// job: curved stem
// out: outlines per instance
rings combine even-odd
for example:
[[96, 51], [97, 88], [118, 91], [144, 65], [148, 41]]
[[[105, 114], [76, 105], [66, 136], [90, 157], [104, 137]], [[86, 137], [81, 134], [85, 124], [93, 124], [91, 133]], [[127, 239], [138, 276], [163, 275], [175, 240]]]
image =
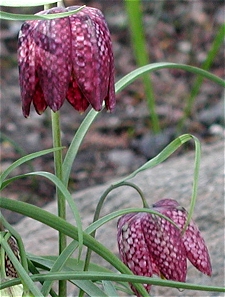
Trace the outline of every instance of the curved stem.
[[[149, 208], [149, 207], [143, 193], [140, 188], [136, 185], [130, 182], [121, 182], [121, 183], [114, 185], [112, 185], [107, 189], [106, 190], [100, 198], [100, 199], [97, 205], [93, 220], [93, 222], [97, 221], [99, 219], [100, 213], [101, 210], [104, 202], [108, 194], [113, 190], [121, 186], [129, 186], [134, 188], [139, 194], [142, 200], [143, 204], [143, 208]], [[88, 248], [87, 251], [85, 260], [84, 265], [84, 271], [87, 271], [90, 261], [91, 257], [92, 249]], [[95, 237], [96, 230], [90, 234], [91, 236]], [[81, 291], [79, 295], [79, 297], [83, 296], [84, 291]]]

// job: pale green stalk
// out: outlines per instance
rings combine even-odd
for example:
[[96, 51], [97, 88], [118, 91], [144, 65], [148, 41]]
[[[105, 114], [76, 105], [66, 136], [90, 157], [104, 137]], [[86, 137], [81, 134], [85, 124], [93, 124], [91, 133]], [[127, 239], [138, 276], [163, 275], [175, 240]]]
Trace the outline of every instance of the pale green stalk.
[[[53, 148], [61, 147], [62, 146], [61, 141], [60, 120], [60, 113], [51, 111], [52, 125]], [[62, 150], [59, 150], [54, 152], [54, 158], [55, 174], [61, 181], [63, 180], [62, 165]], [[66, 203], [65, 198], [61, 192], [56, 188], [56, 192], [58, 208], [58, 216], [63, 219], [66, 219]], [[59, 254], [61, 254], [64, 249], [65, 249], [67, 244], [66, 241], [66, 237], [64, 233], [59, 232]], [[62, 297], [66, 296], [66, 281], [59, 281], [59, 296]]]

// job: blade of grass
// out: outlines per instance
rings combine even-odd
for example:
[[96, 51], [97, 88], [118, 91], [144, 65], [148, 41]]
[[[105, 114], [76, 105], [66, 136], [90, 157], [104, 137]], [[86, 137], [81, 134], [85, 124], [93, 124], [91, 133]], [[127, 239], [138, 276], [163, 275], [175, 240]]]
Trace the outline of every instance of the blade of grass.
[[225, 81], [219, 77], [207, 71], [200, 68], [184, 64], [165, 62], [160, 62], [158, 63], [154, 63], [146, 65], [134, 70], [128, 74], [126, 75], [116, 83], [116, 91], [118, 92], [122, 90], [128, 85], [132, 83], [135, 79], [147, 72], [158, 71], [156, 70], [167, 69], [179, 69], [193, 73], [197, 75], [200, 75], [224, 87], [225, 87]]
[[33, 1], [27, 0], [10, 0], [12, 1], [6, 0], [1, 0], [0, 3], [1, 6], [14, 7], [24, 7], [39, 6], [47, 4], [54, 3], [57, 1], [55, 0], [31, 0]]
[[[84, 6], [82, 6], [75, 10], [67, 12], [61, 13], [52, 14], [40, 15], [34, 14], [36, 15], [20, 14], [15, 14], [2, 11], [0, 11], [0, 19], [17, 21], [21, 21], [36, 20], [46, 20], [60, 18], [69, 16], [76, 13], [81, 10]], [[30, 1], [29, 1], [30, 3], [32, 2]], [[31, 6], [33, 5], [28, 5]], [[56, 2], [55, 0], [54, 2]], [[16, 6], [18, 6], [17, 4]]]
[[[192, 88], [190, 94], [186, 100], [188, 101], [184, 110], [184, 116], [183, 116], [178, 124], [178, 131], [179, 133], [182, 129], [186, 120], [191, 114], [194, 101], [195, 101], [203, 82], [204, 78], [203, 76], [197, 76], [194, 83]], [[212, 44], [211, 48], [208, 52], [205, 62], [202, 65], [202, 69], [207, 70], [209, 70], [219, 50], [224, 42], [225, 32], [225, 24], [222, 24], [218, 31], [218, 32]]]
[[0, 176], [0, 184], [1, 186], [3, 182], [10, 173], [16, 168], [26, 162], [28, 162], [31, 160], [49, 153], [51, 153], [58, 150], [61, 150], [65, 147], [60, 147], [58, 148], [53, 148], [45, 150], [40, 151], [38, 152], [32, 153], [23, 157], [22, 157], [14, 162], [4, 171], [2, 173]]
[[50, 180], [59, 190], [63, 195], [67, 201], [69, 206], [70, 206], [72, 212], [78, 229], [80, 249], [80, 255], [82, 249], [83, 239], [82, 224], [79, 212], [75, 203], [70, 193], [67, 188], [58, 177], [53, 174], [49, 172], [46, 172], [41, 171], [37, 172], [34, 172], [28, 173], [21, 175], [16, 176], [7, 180], [3, 182], [3, 187], [5, 183], [8, 184], [18, 179], [30, 176], [41, 176], [46, 178]]
[[[32, 218], [45, 224], [55, 229], [76, 240], [78, 240], [78, 229], [74, 226], [66, 221], [40, 208], [30, 204], [19, 201], [8, 199], [4, 197], [0, 197], [0, 203], [1, 207], [24, 215], [28, 217]], [[83, 233], [83, 244], [91, 249], [112, 265], [119, 271], [126, 274], [132, 274], [128, 267], [119, 260], [117, 256], [116, 256], [102, 244], [96, 240], [91, 236], [84, 232]], [[142, 285], [136, 285], [135, 286], [143, 297], [149, 297], [149, 295], [146, 291]]]
[[[137, 78], [141, 76], [145, 73], [159, 70], [164, 69], [179, 69], [190, 72], [195, 74], [200, 75], [224, 87], [225, 87], [225, 81], [218, 77], [206, 71], [199, 68], [183, 64], [172, 63], [164, 62], [154, 63], [143, 66], [131, 72], [122, 78], [116, 83], [115, 88], [116, 93], [118, 93], [131, 83]], [[90, 126], [95, 119], [99, 113], [92, 109], [87, 115], [84, 119], [76, 133], [71, 143], [63, 162], [63, 181], [66, 186], [69, 180], [70, 173], [73, 163], [78, 151], [81, 144]]]
[[[32, 281], [37, 281], [45, 279], [47, 280], [62, 279], [73, 279], [99, 281], [106, 280], [120, 282], [128, 282], [133, 284], [137, 283], [142, 284], [151, 284], [157, 286], [176, 288], [188, 290], [200, 291], [213, 292], [225, 292], [224, 286], [219, 287], [219, 286], [200, 285], [198, 284], [188, 283], [173, 281], [152, 277], [146, 277], [134, 275], [126, 274], [109, 273], [81, 272], [80, 273], [74, 272], [70, 273], [66, 272], [59, 273], [53, 273], [55, 274], [48, 273], [44, 275], [37, 275], [31, 276]], [[6, 282], [8, 283], [6, 284], [15, 285], [19, 283], [17, 279]], [[3, 285], [1, 283], [0, 288], [3, 288]], [[144, 294], [149, 297], [149, 295]]]
[[0, 233], [0, 244], [5, 250], [6, 251], [9, 258], [13, 264], [13, 265], [18, 273], [24, 287], [25, 292], [28, 288], [33, 295], [30, 295], [30, 297], [33, 296], [38, 296], [43, 297], [43, 296], [40, 291], [31, 279], [30, 277], [17, 258], [10, 247], [9, 246], [6, 240], [4, 240], [4, 239]]
[[[141, 0], [135, 0], [131, 1], [129, 0], [125, 0], [124, 2], [129, 22], [129, 26], [132, 44], [137, 65], [139, 66], [143, 66], [149, 63], [149, 59], [146, 47], [146, 42], [144, 28], [142, 20], [143, 20]], [[146, 98], [147, 98], [147, 103], [152, 123], [152, 129], [154, 133], [159, 133], [161, 129], [160, 128], [159, 119], [156, 111], [154, 95], [152, 82], [149, 74], [144, 74], [142, 78], [144, 86]]]

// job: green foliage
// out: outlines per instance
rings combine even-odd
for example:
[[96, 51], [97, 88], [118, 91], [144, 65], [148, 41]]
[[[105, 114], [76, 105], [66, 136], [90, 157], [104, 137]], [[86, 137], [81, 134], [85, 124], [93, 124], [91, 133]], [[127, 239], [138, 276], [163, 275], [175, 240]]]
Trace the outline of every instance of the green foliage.
[[75, 10], [67, 12], [62, 13], [58, 13], [45, 15], [35, 15], [21, 14], [17, 14], [9, 13], [2, 11], [0, 11], [0, 19], [15, 21], [21, 21], [38, 20], [42, 20], [60, 18], [68, 16], [76, 13], [81, 10], [84, 6], [81, 6], [81, 7]]
[[[120, 290], [132, 294], [127, 283], [132, 283], [142, 296], [150, 296], [141, 284], [147, 284], [191, 290], [221, 292], [225, 292], [223, 287], [190, 284], [159, 279], [154, 277], [149, 278], [133, 275], [129, 269], [108, 249], [101, 243], [95, 239], [95, 231], [103, 226], [107, 228], [107, 222], [127, 213], [134, 212], [146, 212], [153, 213], [173, 222], [163, 215], [148, 208], [144, 195], [137, 185], [130, 183], [131, 179], [144, 170], [150, 170], [168, 158], [181, 146], [187, 142], [192, 141], [195, 145], [195, 153], [193, 177], [193, 185], [188, 217], [185, 228], [188, 224], [193, 214], [197, 198], [198, 180], [201, 154], [199, 141], [194, 135], [188, 134], [181, 135], [174, 140], [156, 156], [127, 176], [112, 184], [100, 197], [93, 216], [93, 221], [84, 231], [81, 222], [81, 216], [68, 188], [68, 183], [71, 173], [71, 169], [83, 140], [93, 122], [99, 113], [92, 109], [84, 119], [71, 142], [63, 159], [62, 154], [59, 113], [52, 113], [53, 148], [33, 153], [20, 158], [9, 166], [0, 176], [0, 190], [12, 183], [25, 177], [40, 176], [46, 178], [55, 185], [57, 193], [59, 210], [58, 215], [54, 215], [36, 206], [4, 197], [0, 197], [0, 204], [3, 209], [7, 209], [22, 214], [35, 220], [41, 222], [59, 232], [59, 238], [64, 240], [67, 235], [72, 241], [67, 245], [66, 240], [62, 245], [58, 256], [49, 255], [44, 257], [26, 254], [21, 238], [0, 213], [1, 223], [17, 241], [21, 257], [21, 263], [16, 257], [9, 246], [5, 237], [5, 231], [0, 232], [0, 246], [8, 256], [19, 274], [19, 278], [5, 281], [0, 284], [1, 289], [22, 283], [25, 293], [35, 296], [66, 296], [63, 285], [68, 280], [81, 290], [80, 297], [83, 291], [90, 296], [118, 296]], [[140, 1], [125, 1], [131, 24], [137, 60], [141, 66], [120, 79], [115, 85], [116, 93], [121, 91], [139, 77], [144, 77], [146, 92], [151, 96], [149, 105], [154, 110], [154, 99], [152, 92], [152, 88], [148, 89], [147, 82], [150, 73], [154, 71], [163, 71], [163, 69], [178, 69], [192, 73], [197, 76], [193, 89], [190, 95], [188, 113], [201, 85], [202, 79], [206, 78], [219, 85], [225, 86], [225, 81], [208, 71], [213, 60], [222, 42], [224, 35], [224, 27], [219, 31], [211, 50], [205, 63], [203, 69], [188, 65], [164, 62], [149, 64], [145, 48], [144, 34], [142, 30], [141, 20]], [[100, 218], [101, 210], [109, 193], [115, 189], [124, 186], [132, 186], [142, 200], [143, 208], [119, 209]], [[23, 164], [50, 153], [54, 153], [55, 174], [41, 171], [35, 172], [33, 171], [11, 177], [12, 172]], [[93, 251], [113, 267], [116, 272], [91, 262], [91, 251]], [[13, 15], [2, 12], [0, 17], [13, 20], [36, 19], [36, 16]], [[74, 224], [67, 222], [65, 211], [66, 202], [72, 211], [74, 219]], [[28, 1], [21, 1], [12, 0], [10, 6], [29, 6]], [[58, 295], [52, 288], [53, 281], [60, 281], [62, 285]], [[55, 1], [32, 1], [32, 5], [47, 4]], [[81, 258], [83, 246], [88, 249], [86, 260]], [[157, 115], [153, 120], [155, 132], [159, 131]], [[47, 15], [40, 18], [58, 17], [58, 15]], [[60, 14], [60, 17], [75, 13], [71, 12], [66, 14]], [[41, 287], [37, 286], [35, 282], [41, 282]], [[73, 256], [76, 251], [78, 256]], [[134, 3], [133, 7], [129, 2]], [[6, 5], [4, 0], [2, 5]]]

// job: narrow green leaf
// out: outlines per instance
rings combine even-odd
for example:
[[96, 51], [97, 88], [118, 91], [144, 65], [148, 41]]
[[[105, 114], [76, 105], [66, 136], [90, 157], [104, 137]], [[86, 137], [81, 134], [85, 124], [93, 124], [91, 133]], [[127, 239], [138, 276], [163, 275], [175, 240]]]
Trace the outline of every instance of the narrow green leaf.
[[[55, 229], [76, 240], [78, 240], [78, 229], [74, 226], [66, 221], [62, 219], [57, 216], [50, 213], [33, 205], [19, 201], [8, 199], [4, 197], [0, 197], [0, 203], [1, 207], [24, 215], [28, 217], [32, 218], [45, 224]], [[83, 234], [83, 244], [88, 247], [99, 255], [113, 266], [122, 273], [128, 274], [132, 274], [128, 267], [119, 260], [113, 253], [91, 236], [85, 232]], [[144, 289], [142, 285], [134, 285], [143, 296], [143, 297], [147, 297], [149, 296], [145, 289]]]
[[199, 140], [194, 136], [190, 134], [185, 134], [180, 136], [174, 140], [167, 146], [155, 157], [147, 162], [132, 173], [126, 177], [125, 177], [120, 181], [119, 181], [114, 184], [115, 186], [128, 180], [134, 177], [139, 173], [142, 171], [149, 169], [161, 163], [165, 160], [173, 153], [183, 144], [188, 141], [193, 140], [194, 140], [195, 144], [195, 152], [194, 169], [193, 182], [191, 200], [190, 204], [190, 208], [188, 212], [188, 216], [187, 220], [183, 229], [183, 233], [190, 222], [191, 218], [193, 215], [195, 205], [197, 198], [197, 194], [199, 175], [200, 164], [201, 150], [201, 145]]
[[144, 74], [145, 73], [159, 70], [164, 69], [179, 69], [190, 72], [195, 74], [200, 75], [224, 87], [225, 87], [225, 81], [219, 77], [207, 71], [200, 68], [188, 65], [175, 63], [164, 62], [160, 62], [158, 63], [154, 63], [140, 67], [140, 68], [136, 69], [125, 76], [116, 83], [116, 88], [117, 92], [121, 91], [123, 89], [137, 78]]
[[[36, 266], [46, 270], [52, 269], [52, 268], [54, 264], [57, 260], [59, 256], [54, 256], [50, 255], [44, 256], [39, 256], [27, 253], [27, 255], [28, 259], [32, 261]], [[77, 272], [83, 271], [84, 260], [79, 260], [76, 258], [69, 258], [69, 259], [66, 264], [63, 268], [64, 271], [67, 271], [69, 269], [73, 271], [79, 271]], [[97, 272], [107, 273], [111, 273], [112, 272], [111, 270], [94, 263], [90, 262], [90, 271]], [[76, 242], [76, 248], [78, 244], [77, 240], [72, 240], [74, 241], [74, 247]]]
[[147, 162], [132, 173], [126, 177], [122, 178], [123, 179], [119, 181], [115, 183], [114, 184], [114, 185], [121, 184], [119, 183], [124, 182], [136, 176], [140, 172], [158, 165], [164, 161], [171, 155], [184, 143], [188, 141], [193, 139], [193, 136], [190, 134], [185, 134], [179, 137], [174, 140], [168, 145], [156, 156]]
[[83, 240], [83, 236], [82, 225], [80, 215], [76, 205], [70, 193], [60, 179], [53, 174], [52, 173], [39, 171], [40, 172], [35, 172], [27, 173], [22, 175], [16, 176], [3, 182], [3, 187], [5, 183], [9, 183], [18, 179], [26, 177], [35, 175], [44, 177], [48, 179], [55, 184], [55, 185], [61, 192], [64, 196], [67, 201], [69, 206], [70, 206], [72, 212], [77, 225], [78, 231], [78, 235], [80, 247], [80, 249], [82, 248]]
[[[62, 252], [53, 264], [50, 271], [51, 273], [56, 272], [58, 272], [62, 270], [64, 266], [67, 261], [71, 256], [77, 246], [77, 242], [76, 241], [72, 241]], [[45, 281], [43, 284], [42, 289], [43, 290], [41, 290], [44, 296], [48, 296], [50, 290], [52, 285], [52, 281]]]
[[108, 295], [107, 296], [103, 290], [102, 290], [90, 280], [71, 280], [71, 282], [75, 284], [77, 286], [89, 296], [92, 297], [100, 296], [103, 297], [107, 297]]
[[89, 225], [85, 230], [86, 234], [90, 234], [99, 228], [106, 223], [117, 217], [122, 216], [122, 215], [134, 212], [144, 212], [154, 214], [159, 216], [167, 220], [172, 224], [178, 228], [178, 227], [172, 220], [158, 212], [153, 210], [154, 209], [142, 208], [128, 208], [126, 209], [118, 210], [114, 212], [112, 212], [102, 217]]
[[[164, 69], [181, 69], [195, 74], [200, 75], [220, 85], [225, 87], [225, 81], [209, 72], [196, 67], [191, 66], [183, 64], [170, 63], [164, 62], [159, 63], [153, 63], [139, 68], [131, 72], [118, 81], [115, 85], [115, 89], [116, 93], [117, 93], [124, 89], [127, 85], [131, 84], [134, 80], [145, 73], [159, 70]], [[72, 165], [77, 154], [79, 148], [89, 128], [99, 113], [92, 109], [87, 115], [81, 124], [74, 137], [68, 150], [63, 163], [64, 182], [67, 186], [69, 178]]]
[[15, 14], [2, 11], [0, 11], [0, 19], [17, 21], [21, 21], [38, 20], [47, 20], [59, 18], [66, 17], [74, 14], [81, 10], [85, 6], [83, 6], [79, 8], [78, 9], [67, 12], [51, 14], [41, 15], [34, 14], [36, 15], [20, 14]]
[[110, 281], [102, 281], [103, 286], [105, 291], [107, 295], [107, 296], [112, 297], [119, 297], [119, 296], [112, 282]]
[[0, 0], [0, 4], [1, 6], [14, 7], [24, 7], [39, 6], [52, 3], [56, 3], [58, 1], [54, 0], [21, 0]]
[[[143, 23], [142, 1], [138, 0], [129, 1], [131, 0], [125, 0], [124, 2], [129, 22], [129, 29], [131, 37], [132, 45], [134, 51], [134, 55], [138, 66], [143, 66], [149, 63], [149, 59], [147, 50], [146, 46], [147, 44], [145, 39], [145, 35]], [[144, 89], [147, 100], [147, 104], [152, 122], [152, 129], [154, 133], [160, 133], [160, 127], [159, 120], [158, 116], [156, 112], [155, 101], [152, 82], [150, 77], [148, 73], [145, 73], [142, 77], [143, 81]]]
[[[84, 271], [86, 272], [71, 272], [73, 273], [67, 272], [55, 273], [53, 274], [49, 273], [30, 276], [33, 281], [37, 281], [46, 279], [49, 280], [53, 280], [57, 279], [64, 280], [68, 279], [85, 280], [99, 281], [106, 280], [120, 282], [128, 282], [134, 284], [151, 284], [157, 286], [176, 288], [185, 290], [189, 290], [211, 292], [225, 292], [224, 286], [215, 286], [203, 285], [174, 281], [167, 280], [153, 277], [146, 277], [128, 274], [108, 273], [99, 273]], [[13, 285], [19, 284], [19, 281], [16, 279], [7, 282], [7, 284]], [[5, 287], [6, 284], [0, 284], [0, 289]], [[149, 296], [146, 292], [144, 296], [149, 297]]]
[[12, 250], [9, 246], [6, 240], [5, 241], [1, 234], [0, 233], [0, 246], [2, 246], [6, 252], [13, 265], [18, 273], [20, 278], [25, 290], [28, 288], [33, 295], [34, 296], [38, 296], [43, 297], [43, 296], [38, 288], [31, 279], [21, 264], [17, 258], [14, 254]]
[[17, 231], [13, 228], [11, 224], [9, 224], [3, 216], [0, 210], [0, 221], [3, 226], [4, 226], [5, 230], [9, 230], [8, 231], [15, 239], [17, 243], [19, 249], [20, 261], [23, 267], [28, 274], [28, 267], [26, 254], [24, 245], [21, 237]]
[[[78, 271], [83, 271], [83, 261], [71, 258], [70, 257], [74, 251], [77, 246], [77, 241], [72, 241], [65, 249], [60, 256], [42, 257], [40, 258], [36, 256], [32, 257], [31, 255], [30, 260], [43, 264], [41, 265], [50, 269], [50, 273], [62, 271], [67, 271], [71, 272], [75, 270]], [[106, 296], [103, 291], [98, 288], [95, 284], [88, 280], [85, 281], [81, 280], [73, 280], [72, 283], [86, 292], [89, 296]], [[48, 296], [53, 281], [44, 281], [42, 288], [42, 292], [44, 296]], [[96, 265], [92, 265], [93, 271], [102, 271], [101, 267]], [[104, 270], [108, 273], [110, 271]], [[91, 266], [90, 269], [91, 271]]]
[[74, 160], [75, 159], [79, 148], [90, 126], [98, 114], [98, 112], [92, 109], [87, 115], [84, 120], [83, 120], [76, 133], [72, 140], [65, 157], [63, 163], [63, 184], [68, 185], [69, 178], [71, 170]]
[[0, 176], [0, 186], [2, 183], [5, 179], [14, 169], [23, 164], [31, 160], [36, 158], [53, 152], [59, 150], [61, 150], [65, 147], [60, 147], [58, 148], [53, 148], [29, 154], [23, 157], [22, 157], [14, 162], [4, 171], [2, 173]]

